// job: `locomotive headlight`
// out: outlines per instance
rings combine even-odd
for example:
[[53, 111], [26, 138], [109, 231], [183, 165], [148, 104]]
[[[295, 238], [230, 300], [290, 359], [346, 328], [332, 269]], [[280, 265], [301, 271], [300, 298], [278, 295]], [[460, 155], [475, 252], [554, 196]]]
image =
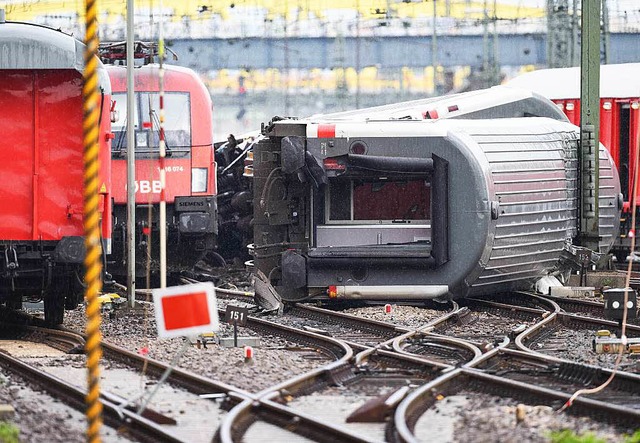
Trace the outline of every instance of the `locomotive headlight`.
[[206, 192], [207, 188], [208, 170], [205, 168], [192, 168], [192, 187], [191, 192]]

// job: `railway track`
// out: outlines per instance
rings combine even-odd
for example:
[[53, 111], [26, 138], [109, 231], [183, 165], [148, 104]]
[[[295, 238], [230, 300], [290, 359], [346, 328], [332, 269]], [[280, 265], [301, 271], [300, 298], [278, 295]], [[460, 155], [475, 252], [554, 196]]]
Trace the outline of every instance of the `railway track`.
[[[498, 404], [495, 398], [501, 399], [500, 407], [504, 410], [504, 406], [509, 405], [515, 412], [523, 405], [549, 405], [549, 413], [555, 414], [554, 409], [562, 405], [569, 399], [570, 395], [564, 392], [507, 378], [468, 368], [458, 368], [420, 387], [401, 402], [395, 410], [393, 421], [393, 441], [414, 442], [429, 440], [425, 428], [419, 429], [419, 422], [426, 412], [438, 407], [445, 398], [463, 400], [461, 409], [476, 408], [490, 414], [499, 413], [494, 408], [489, 412], [489, 404]], [[633, 431], [638, 422], [640, 415], [637, 410], [585, 397], [578, 397], [567, 411], [569, 415], [592, 417], [594, 421], [611, 423], [629, 432]], [[488, 397], [484, 399], [483, 406], [479, 406], [471, 400], [480, 395]], [[513, 416], [512, 423], [517, 423], [517, 412]], [[437, 420], [437, 416], [431, 415], [431, 420]], [[561, 419], [568, 423], [568, 418], [565, 416]], [[472, 435], [475, 430], [471, 429], [468, 433]]]
[[[606, 381], [612, 371], [591, 365], [580, 364], [570, 361], [548, 356], [537, 355], [512, 349], [502, 349], [484, 357], [472, 367], [486, 373], [504, 378], [571, 394], [579, 389], [595, 387]], [[640, 375], [635, 373], [621, 372], [613, 380], [607, 389], [599, 393], [590, 395], [589, 398], [603, 402], [635, 410], [640, 415]]]
[[[600, 365], [611, 368], [616, 357], [612, 354], [595, 354], [592, 344], [596, 331], [606, 329], [614, 333], [618, 328], [618, 323], [613, 321], [564, 313], [555, 313], [547, 318], [545, 322], [535, 325], [517, 337], [515, 343], [519, 349], [535, 354], [549, 355], [568, 360]], [[621, 366], [637, 368], [637, 359], [631, 355], [623, 355]], [[640, 337], [640, 326], [628, 325], [626, 331], [627, 338]]]
[[503, 346], [520, 332], [542, 320], [546, 315], [559, 309], [549, 301], [534, 295], [519, 293], [520, 294], [503, 295], [490, 300], [480, 299], [466, 299], [460, 301], [463, 306], [456, 314], [434, 324], [434, 333], [466, 340], [485, 351], [498, 346]]
[[[265, 319], [250, 314], [247, 327], [263, 335], [277, 336], [318, 353], [327, 361], [323, 366], [252, 394], [228, 385], [224, 386], [207, 379], [177, 370], [169, 379], [172, 384], [197, 393], [207, 392], [225, 396], [224, 408], [230, 411], [221, 418], [214, 438], [218, 441], [230, 442], [262, 435], [279, 435], [281, 439], [292, 440], [301, 437], [319, 441], [415, 441], [414, 430], [420, 435], [420, 421], [434, 412], [414, 405], [425, 386], [444, 386], [439, 392], [446, 397], [456, 398], [460, 395], [501, 398], [504, 403], [530, 400], [557, 407], [581, 384], [595, 385], [608, 375], [604, 370], [545, 354], [549, 347], [548, 335], [549, 331], [575, 328], [589, 330], [615, 324], [563, 312], [567, 310], [598, 310], [596, 305], [568, 302], [520, 293], [495, 297], [491, 300], [465, 300], [462, 308], [452, 304], [445, 310], [420, 308], [425, 314], [424, 319], [407, 323], [396, 306], [397, 316], [381, 315], [386, 321], [366, 319], [341, 311], [299, 304], [295, 305], [281, 318]], [[572, 413], [582, 416], [605, 414], [605, 421], [624, 425], [637, 418], [637, 375], [623, 373], [613, 387], [600, 397], [585, 399], [586, 403], [577, 402]], [[82, 346], [81, 336], [63, 330], [59, 336], [50, 336], [46, 340], [61, 350]], [[136, 353], [113, 350], [106, 342], [105, 355], [133, 367], [143, 365], [146, 359]], [[383, 405], [374, 421], [363, 425], [355, 411], [369, 403]], [[149, 376], [158, 377], [167, 366], [147, 359]], [[244, 292], [231, 290], [227, 303], [250, 302]], [[469, 325], [483, 324], [482, 315], [487, 316], [489, 333], [482, 330], [469, 333]], [[523, 342], [534, 349], [507, 349]], [[387, 406], [385, 402], [390, 395], [398, 397]], [[530, 333], [538, 327], [542, 332], [538, 335]], [[457, 374], [454, 381], [446, 382], [452, 374]], [[638, 328], [630, 327], [630, 335], [636, 333]], [[431, 399], [426, 402], [434, 405], [439, 401]], [[481, 346], [491, 341], [494, 346]], [[381, 308], [371, 308], [377, 314]]]
[[[597, 300], [592, 300], [568, 298], [548, 296], [544, 296], [544, 298], [548, 299], [559, 305], [565, 313], [586, 316], [596, 318], [604, 318], [604, 302]], [[636, 318], [634, 319], [628, 319], [628, 324], [640, 326], [640, 318]]]
[[[418, 441], [412, 432], [425, 409], [421, 409], [424, 404], [435, 405], [434, 391], [446, 396], [454, 396], [461, 392], [497, 396], [507, 402], [537, 402], [557, 408], [567, 401], [574, 388], [578, 388], [593, 368], [551, 357], [537, 358], [528, 353], [505, 349], [508, 339], [496, 348], [477, 355], [461, 368], [432, 366], [412, 355], [407, 356], [415, 367], [411, 373], [407, 362], [400, 364], [396, 360], [409, 342], [398, 338], [391, 351], [380, 346], [369, 350], [362, 344], [353, 344], [363, 349], [356, 355], [352, 367], [342, 366], [342, 376], [335, 376], [337, 368], [333, 368], [333, 376], [312, 382], [306, 376], [290, 382], [282, 383], [259, 394], [287, 404], [289, 408], [318, 416], [324, 422], [342, 422], [343, 428], [358, 433], [355, 437], [349, 433], [340, 437], [346, 441], [365, 441], [386, 439], [390, 441]], [[640, 417], [636, 408], [637, 375], [623, 375], [613, 390], [597, 399], [584, 398], [575, 404], [570, 413], [583, 417], [594, 417], [617, 425], [628, 426]], [[354, 398], [361, 404], [388, 395], [374, 388], [379, 383], [398, 389], [408, 387], [404, 399], [397, 408], [389, 407], [386, 413], [395, 415], [392, 424], [383, 422], [367, 423], [366, 427], [356, 423], [348, 423], [349, 413], [355, 409]], [[496, 312], [504, 311], [517, 321], [534, 317], [543, 323], [550, 314], [559, 312], [559, 306], [542, 298], [533, 296], [524, 301], [525, 307], [498, 302], [473, 301], [474, 307]], [[235, 415], [230, 414], [222, 426], [236, 430], [233, 438], [241, 438], [251, 428], [234, 421]], [[450, 313], [441, 319], [434, 320], [435, 325], [453, 322], [457, 315]], [[318, 441], [336, 440], [333, 435], [315, 436]], [[605, 374], [600, 377], [591, 377], [590, 382], [596, 385]], [[247, 422], [254, 423], [260, 421], [257, 416]], [[523, 300], [522, 294], [517, 294], [514, 299]], [[332, 407], [340, 412], [327, 413]], [[248, 403], [238, 408], [251, 408]], [[535, 380], [539, 372], [540, 381]], [[241, 415], [249, 413], [247, 409]]]
[[[562, 310], [579, 309], [595, 314], [603, 308], [597, 303], [586, 303], [519, 293], [495, 297], [491, 300], [464, 300], [464, 308], [452, 310], [449, 314], [430, 322], [414, 336], [401, 335], [391, 342], [391, 352], [413, 356], [428, 348], [427, 354], [436, 354], [438, 349], [443, 353], [441, 362], [452, 367], [468, 360], [466, 368], [475, 368], [481, 375], [463, 375], [474, 387], [480, 379], [484, 385], [482, 392], [509, 394], [511, 398], [541, 398], [556, 406], [563, 403], [595, 368], [551, 357], [537, 361], [530, 354], [506, 349], [507, 345], [526, 331], [540, 323], [545, 324], [551, 315], [563, 317]], [[380, 355], [389, 352], [388, 347], [373, 344], [386, 343], [390, 336], [403, 332], [403, 327], [377, 322], [362, 324], [361, 320], [355, 320], [344, 314], [336, 315], [321, 308], [297, 305], [289, 312], [308, 319], [305, 324], [323, 334], [330, 334], [346, 340], [353, 347], [362, 349], [356, 360], [363, 355]], [[608, 421], [630, 423], [637, 418], [636, 405], [636, 375], [624, 374], [612, 391], [591, 403], [591, 399], [571, 411], [580, 415], [597, 416], [606, 412]], [[345, 387], [340, 387], [341, 397], [354, 398], [367, 384], [366, 377], [352, 370]], [[460, 339], [469, 342], [469, 347], [464, 352], [458, 344], [448, 349], [441, 333], [451, 334], [455, 343]], [[371, 437], [378, 439], [382, 436], [398, 435], [393, 428], [378, 424]], [[330, 398], [329, 403], [340, 404], [331, 394], [336, 386], [315, 384], [316, 391]], [[287, 403], [292, 407], [315, 409], [304, 396]], [[468, 325], [475, 322], [488, 325], [488, 333], [482, 327], [470, 333]], [[321, 416], [326, 420], [346, 420], [344, 416]], [[601, 377], [590, 377], [591, 384], [598, 384]], [[436, 377], [429, 381], [427, 377], [421, 380], [431, 384], [440, 377]], [[338, 324], [337, 332], [329, 332], [333, 324]], [[367, 345], [376, 347], [375, 353], [366, 349]], [[495, 355], [487, 364], [486, 355]], [[625, 392], [626, 383], [631, 383], [631, 388]], [[491, 342], [496, 348], [484, 346]], [[374, 365], [377, 370], [386, 366]], [[283, 384], [281, 390], [288, 391]], [[587, 328], [594, 328], [593, 322]], [[349, 328], [345, 332], [339, 328]]]
[[[84, 346], [84, 338], [71, 332], [31, 327], [25, 330], [15, 329], [24, 349], [29, 347], [28, 341], [33, 345], [45, 345], [61, 352], [57, 357], [49, 352], [43, 357], [14, 356], [7, 352], [0, 352], [0, 364], [4, 369], [21, 377], [78, 411], [84, 411], [85, 407], [86, 387], [78, 385], [77, 381], [86, 379], [75, 373], [85, 369], [81, 365], [78, 369], [63, 353], [76, 350]], [[101, 393], [101, 402], [103, 406], [103, 417], [105, 424], [115, 429], [125, 429], [124, 434], [140, 441], [182, 442], [193, 441], [187, 432], [176, 432], [177, 422], [166, 415], [150, 408], [139, 411], [135, 404], [128, 404], [127, 399], [113, 391], [102, 388]], [[116, 379], [115, 374], [110, 372], [110, 368], [103, 368], [102, 374], [105, 379], [111, 378]], [[3, 328], [3, 341], [0, 345], [5, 347], [7, 338], [6, 329]], [[55, 364], [49, 366], [45, 360], [54, 360]], [[85, 358], [76, 353], [70, 357]]]

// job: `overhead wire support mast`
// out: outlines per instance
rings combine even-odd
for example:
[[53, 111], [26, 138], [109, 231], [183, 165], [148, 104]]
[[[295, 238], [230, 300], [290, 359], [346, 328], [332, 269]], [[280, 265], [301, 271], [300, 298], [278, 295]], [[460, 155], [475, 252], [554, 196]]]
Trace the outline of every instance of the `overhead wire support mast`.
[[433, 19], [432, 24], [433, 28], [432, 33], [431, 61], [433, 72], [432, 80], [433, 82], [433, 95], [437, 96], [439, 93], [439, 89], [437, 86], [437, 22], [437, 7], [436, 0], [433, 0]]
[[580, 133], [581, 132], [579, 151], [581, 200], [580, 205], [580, 223], [579, 240], [581, 245], [597, 252], [599, 251], [599, 133], [600, 111], [599, 85], [600, 79], [600, 5], [601, 0], [583, 0], [582, 7], [581, 79]]

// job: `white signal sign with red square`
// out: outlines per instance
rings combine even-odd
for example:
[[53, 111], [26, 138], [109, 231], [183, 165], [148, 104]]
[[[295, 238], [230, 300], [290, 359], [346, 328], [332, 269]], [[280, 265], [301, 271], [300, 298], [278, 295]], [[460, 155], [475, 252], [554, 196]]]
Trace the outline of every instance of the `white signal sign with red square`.
[[210, 332], [219, 330], [219, 324], [214, 285], [209, 282], [152, 290], [154, 302], [158, 336], [162, 338], [167, 338], [198, 335], [204, 332]]

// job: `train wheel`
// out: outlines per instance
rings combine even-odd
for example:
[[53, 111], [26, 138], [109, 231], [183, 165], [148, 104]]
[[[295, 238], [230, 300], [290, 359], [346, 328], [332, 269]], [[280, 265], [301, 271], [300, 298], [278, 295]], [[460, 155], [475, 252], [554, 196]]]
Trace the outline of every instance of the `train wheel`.
[[46, 289], [44, 297], [44, 302], [45, 322], [52, 327], [63, 323], [65, 304], [65, 295], [69, 290], [69, 285], [65, 283], [65, 278], [54, 278], [49, 288]]
[[48, 325], [55, 326], [63, 323], [64, 315], [64, 299], [59, 295], [52, 294], [44, 298], [44, 303], [45, 321]]
[[214, 251], [208, 251], [203, 255], [202, 260], [208, 265], [215, 268], [220, 267], [226, 267], [227, 265], [226, 261], [221, 255]]
[[62, 291], [66, 294], [64, 306], [66, 310], [72, 310], [76, 308], [83, 300], [86, 286], [83, 281], [80, 275], [81, 270], [76, 270], [70, 281], [68, 286], [64, 286], [69, 289]]

